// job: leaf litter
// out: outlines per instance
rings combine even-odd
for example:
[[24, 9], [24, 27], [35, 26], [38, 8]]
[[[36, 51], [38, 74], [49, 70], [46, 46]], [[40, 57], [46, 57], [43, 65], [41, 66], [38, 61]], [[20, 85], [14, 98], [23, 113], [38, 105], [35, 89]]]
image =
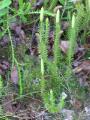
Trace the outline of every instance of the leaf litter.
[[[35, 99], [31, 99], [25, 103], [25, 107], [24, 104], [23, 106], [24, 102], [14, 101], [16, 97], [15, 95], [15, 98], [12, 92], [12, 95], [8, 94], [7, 95], [2, 101], [3, 106], [4, 110], [6, 113], [6, 115], [11, 113], [13, 114], [13, 118], [17, 118], [19, 120], [47, 120], [51, 119], [47, 115], [47, 119], [45, 118], [48, 113], [46, 110], [42, 109], [41, 108], [42, 103], [39, 101]], [[16, 46], [24, 44], [26, 47], [26, 54], [33, 56], [39, 56], [38, 49], [38, 40], [36, 35], [37, 31], [37, 24], [34, 25], [34, 27], [33, 27], [33, 23], [31, 26], [23, 24], [20, 23], [18, 18], [15, 19], [18, 19], [10, 24], [10, 30], [12, 31], [13, 37], [12, 35], [13, 40], [13, 44]], [[89, 85], [90, 83], [90, 60], [85, 59], [85, 55], [87, 51], [90, 47], [90, 36], [88, 37], [87, 38], [87, 43], [82, 46], [77, 43], [77, 47], [74, 54], [74, 58], [72, 66], [73, 69], [72, 70], [78, 79], [79, 84], [83, 87], [87, 86], [90, 87]], [[9, 60], [3, 59], [5, 60], [0, 60], [0, 75], [2, 75], [5, 80], [5, 75], [10, 69], [10, 63], [7, 61]], [[54, 36], [54, 31], [51, 29], [49, 33], [48, 50], [48, 57], [53, 56], [53, 52]], [[10, 77], [11, 81], [14, 85], [18, 85], [18, 71], [16, 66], [13, 66], [12, 71], [11, 69]], [[69, 42], [65, 39], [62, 36], [60, 41], [60, 45], [59, 45], [62, 52], [66, 55], [69, 47]], [[75, 110], [79, 111], [82, 109], [83, 105], [83, 103], [79, 100], [73, 97], [74, 98], [70, 101]], [[4, 52], [4, 47], [6, 47], [9, 43], [10, 45], [9, 36], [6, 34], [1, 38], [0, 43], [1, 50], [2, 48]], [[36, 9], [34, 10], [41, 8], [44, 2], [43, 0], [37, 0], [35, 4], [33, 4], [33, 9]], [[62, 28], [63, 32], [65, 32], [69, 26], [69, 24], [67, 21], [63, 21], [62, 24]], [[15, 9], [17, 9], [19, 8], [18, 4], [18, 0], [14, 0], [12, 5], [13, 5]], [[28, 40], [28, 32], [29, 30], [32, 34], [31, 38]], [[55, 11], [58, 9], [64, 9], [60, 6], [56, 6], [59, 8], [55, 8], [54, 11]], [[29, 44], [27, 48], [26, 43], [27, 39]], [[85, 110], [88, 111], [86, 107], [85, 106]], [[71, 115], [71, 113], [73, 111], [69, 111]], [[31, 3], [32, 0], [30, 0]], [[32, 26], [32, 30], [31, 28]], [[25, 27], [26, 26], [28, 27]], [[15, 102], [12, 102], [13, 101]]]

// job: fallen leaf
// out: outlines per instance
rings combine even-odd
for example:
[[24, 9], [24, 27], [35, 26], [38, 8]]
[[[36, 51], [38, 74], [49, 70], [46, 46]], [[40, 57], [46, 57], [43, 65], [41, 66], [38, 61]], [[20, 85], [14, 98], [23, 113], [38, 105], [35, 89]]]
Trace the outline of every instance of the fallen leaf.
[[18, 72], [16, 66], [14, 66], [11, 72], [11, 79], [12, 83], [17, 84], [18, 84]]
[[44, 2], [44, 0], [36, 0], [36, 3], [34, 5], [34, 9], [40, 8], [43, 4]]
[[24, 31], [22, 30], [21, 30], [19, 35], [20, 39], [24, 42], [26, 40], [26, 36]]
[[20, 103], [15, 101], [14, 102], [15, 96], [14, 94], [10, 94], [6, 96], [5, 96], [2, 101], [2, 103], [5, 113], [9, 115], [10, 114], [12, 114], [17, 111], [20, 107]]
[[88, 44], [84, 44], [85, 49], [88, 49], [86, 50], [90, 49], [90, 43]]
[[8, 113], [13, 113], [12, 103], [13, 97], [12, 95], [9, 95], [5, 97], [2, 102], [3, 102], [3, 107], [5, 112]]
[[87, 79], [87, 75], [85, 76], [84, 74], [84, 76], [79, 78], [79, 83], [81, 87], [83, 87], [87, 86], [88, 88], [89, 85], [86, 79]]
[[85, 56], [86, 50], [84, 46], [78, 46], [78, 44], [75, 50], [75, 52], [74, 59], [77, 60], [81, 60], [79, 59], [83, 58], [84, 54]]
[[3, 48], [5, 46], [9, 43], [9, 39], [8, 35], [5, 35], [0, 42], [0, 44]]
[[81, 61], [75, 60], [72, 65], [74, 69], [75, 68], [77, 67], [82, 63], [80, 62]]
[[74, 69], [73, 70], [74, 73], [78, 73], [82, 71], [89, 72], [90, 72], [90, 60], [85, 60], [83, 61], [82, 61], [80, 65]]
[[77, 99], [74, 99], [70, 101], [70, 102], [74, 108], [78, 110], [81, 109], [82, 105], [82, 102], [81, 101]]
[[69, 46], [69, 41], [61, 41], [60, 46], [61, 50], [66, 54], [68, 50]]
[[61, 25], [62, 30], [66, 30], [69, 26], [69, 22], [65, 21], [63, 21], [62, 20]]
[[7, 70], [8, 70], [10, 66], [8, 61], [3, 60], [0, 64], [0, 75], [4, 75]]
[[21, 26], [19, 25], [15, 27], [15, 31], [17, 35], [20, 35], [21, 31]]
[[52, 50], [53, 47], [54, 41], [54, 31], [50, 31], [49, 36], [49, 42], [48, 44]]

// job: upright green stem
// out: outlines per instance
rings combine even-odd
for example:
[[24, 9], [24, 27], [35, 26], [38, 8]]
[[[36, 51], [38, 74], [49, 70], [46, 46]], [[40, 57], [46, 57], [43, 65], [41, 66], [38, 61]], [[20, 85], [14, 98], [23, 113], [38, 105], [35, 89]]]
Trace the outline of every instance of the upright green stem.
[[43, 27], [43, 22], [44, 14], [43, 16], [44, 12], [44, 9], [42, 7], [40, 17], [40, 39], [39, 48], [40, 52], [41, 66], [41, 94], [43, 95], [45, 85], [44, 76], [44, 44], [42, 43], [44, 43], [43, 39], [44, 41], [43, 36], [44, 32], [42, 31], [44, 30]]
[[[9, 27], [9, 22], [7, 18], [7, 28], [8, 32], [11, 45], [12, 57], [12, 69], [15, 63], [16, 64], [18, 68], [18, 73], [19, 79], [20, 91], [19, 92], [21, 96], [23, 93], [22, 81], [21, 76], [20, 69], [17, 61], [15, 57], [14, 50], [14, 46], [12, 40], [11, 33]], [[8, 19], [8, 14], [7, 17]]]
[[16, 59], [15, 58], [15, 62], [16, 64], [18, 69], [18, 73], [19, 83], [20, 88], [19, 93], [20, 96], [23, 95], [23, 88], [21, 75], [20, 67]]
[[56, 16], [56, 27], [55, 25], [56, 29], [55, 27], [55, 33], [54, 46], [54, 63], [57, 69], [58, 58], [60, 54], [59, 55], [60, 50], [59, 45], [60, 31], [60, 11], [58, 9]]
[[0, 74], [0, 97], [2, 94], [3, 84], [2, 77]]
[[23, 6], [23, 0], [19, 0], [19, 8], [21, 9]]
[[9, 28], [9, 23], [8, 18], [9, 18], [7, 14], [7, 28], [8, 32], [11, 45], [12, 57], [12, 69], [14, 65], [14, 59], [15, 57], [14, 52], [14, 48], [11, 35], [11, 32]]
[[86, 4], [87, 8], [86, 7], [87, 11], [87, 13], [88, 11], [90, 15], [90, 0], [86, 0]]
[[72, 18], [72, 22], [70, 30], [70, 34], [69, 39], [70, 44], [68, 52], [68, 61], [70, 67], [71, 65], [72, 57], [73, 57], [75, 45], [76, 35], [75, 21], [75, 15], [73, 15]]
[[58, 1], [59, 0], [50, 0], [51, 2], [51, 6], [50, 4], [49, 10], [52, 10], [56, 5]]

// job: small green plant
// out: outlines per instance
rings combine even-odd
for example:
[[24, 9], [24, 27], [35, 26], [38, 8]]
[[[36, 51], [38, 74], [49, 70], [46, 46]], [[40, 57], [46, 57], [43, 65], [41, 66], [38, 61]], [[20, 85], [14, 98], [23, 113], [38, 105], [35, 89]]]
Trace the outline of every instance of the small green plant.
[[[89, 31], [90, 31], [90, 29], [88, 27], [88, 26], [90, 22], [90, 14], [89, 11], [88, 13], [89, 9], [87, 5], [86, 3], [86, 8], [85, 10], [85, 5], [84, 4], [79, 2], [79, 3], [76, 4], [76, 8], [77, 12], [73, 14], [72, 19], [70, 23], [71, 24], [68, 31], [68, 35], [69, 45], [69, 49], [67, 55], [67, 60], [68, 66], [69, 66], [67, 71], [69, 71], [70, 68], [71, 70], [72, 60], [73, 62], [73, 57], [75, 50], [77, 41], [77, 37], [80, 37], [80, 32], [83, 31], [83, 34], [81, 34], [81, 39], [85, 41], [86, 35], [88, 34], [85, 34]], [[89, 0], [86, 0], [88, 2], [85, 2], [89, 4], [88, 1]], [[83, 42], [82, 40], [81, 42]]]
[[60, 112], [60, 110], [62, 110], [65, 105], [65, 100], [67, 96], [65, 93], [61, 93], [63, 94], [61, 96], [58, 104], [56, 104], [56, 101], [52, 90], [50, 90], [50, 94], [49, 92], [47, 96], [45, 96], [44, 101], [44, 102], [46, 109], [48, 109], [49, 112], [53, 113]]
[[59, 1], [63, 6], [65, 4], [66, 0], [59, 0]]
[[[42, 8], [39, 12], [38, 10], [34, 11], [33, 11], [29, 2], [24, 2], [24, 0], [20, 0], [18, 1], [19, 5], [18, 11], [13, 9], [14, 13], [13, 11], [14, 16], [10, 17], [9, 12], [9, 6], [11, 5], [11, 1], [9, 0], [4, 0], [0, 2], [1, 7], [0, 10], [4, 12], [0, 13], [0, 17], [4, 18], [5, 19], [6, 17], [5, 27], [7, 28], [6, 31], [9, 37], [10, 43], [11, 57], [10, 59], [12, 64], [11, 71], [15, 65], [17, 68], [18, 74], [19, 94], [20, 96], [29, 92], [32, 96], [35, 94], [32, 94], [36, 92], [36, 94], [34, 95], [38, 96], [42, 97], [45, 108], [51, 113], [58, 112], [65, 106], [65, 98], [67, 97], [66, 92], [72, 93], [71, 88], [75, 88], [76, 82], [76, 80], [74, 83], [72, 76], [72, 65], [74, 53], [78, 36], [81, 31], [84, 30], [84, 36], [86, 36], [87, 31], [88, 33], [90, 32], [90, 28], [88, 27], [90, 23], [90, 4], [89, 0], [87, 0], [85, 6], [84, 4], [79, 2], [75, 4], [75, 10], [72, 16], [73, 17], [69, 16], [73, 19], [68, 19], [70, 24], [69, 31], [68, 29], [68, 34], [69, 48], [67, 52], [66, 60], [67, 61], [63, 62], [63, 58], [64, 58], [60, 49], [61, 25], [61, 20], [65, 17], [65, 13], [67, 18], [67, 9], [69, 13], [69, 10], [73, 8], [72, 4], [68, 7], [67, 8], [68, 0], [45, 0], [44, 3], [44, 8]], [[23, 54], [25, 62], [26, 63], [17, 62], [19, 61], [15, 52], [15, 49], [12, 38], [12, 34], [10, 28], [10, 19], [14, 18], [18, 15], [21, 21], [21, 22], [25, 22], [29, 17], [29, 21], [30, 19], [29, 16], [34, 14], [39, 15], [40, 13], [39, 27], [37, 35], [38, 39], [38, 50], [39, 54], [38, 57], [33, 57], [31, 58], [24, 56], [26, 54]], [[52, 49], [53, 55], [51, 59], [49, 59], [48, 52], [49, 33], [51, 29], [50, 30], [52, 24], [49, 19], [50, 17], [55, 18], [51, 21], [56, 21], [52, 23], [54, 24], [54, 28], [53, 29], [54, 35], [53, 40], [54, 38], [53, 51]], [[62, 13], [61, 14], [59, 10], [58, 9], [56, 14], [52, 12], [58, 2], [63, 5], [64, 9]], [[0, 78], [0, 91], [3, 87], [3, 83], [1, 77]], [[29, 22], [34, 22], [31, 18], [32, 21]], [[71, 16], [71, 11], [70, 10], [70, 14]], [[48, 6], [49, 3], [49, 8]]]
[[[11, 4], [11, 0], [1, 0], [0, 3], [0, 24], [1, 28], [3, 28], [3, 32], [0, 32], [0, 39], [3, 35], [4, 37], [4, 35], [7, 31], [6, 25], [6, 21], [5, 20], [7, 15], [9, 11], [9, 7]], [[3, 23], [3, 26], [2, 25]]]
[[83, 32], [82, 33], [84, 34], [81, 34], [81, 39], [82, 39], [81, 43], [84, 43], [87, 36], [87, 34], [90, 30], [88, 26], [89, 26], [90, 22], [90, 11], [89, 13], [90, 9], [90, 5], [88, 0], [86, 0], [84, 5], [84, 3], [78, 3], [76, 6], [77, 13], [76, 14], [76, 33], [78, 38], [78, 36], [82, 30]]
[[44, 9], [47, 9], [48, 11], [52, 11], [55, 7], [57, 4], [58, 0], [45, 0], [44, 3]]
[[[23, 22], [27, 22], [27, 17], [24, 15], [26, 15], [30, 12], [30, 8], [31, 8], [30, 2], [27, 2], [27, 3], [22, 0], [17, 1], [19, 2], [19, 7], [18, 14]], [[16, 9], [16, 11], [17, 11], [17, 10]]]
[[50, 5], [49, 10], [50, 10], [54, 9], [57, 4], [58, 0], [50, 0]]
[[24, 1], [23, 0], [19, 0], [19, 8], [22, 9], [24, 4]]
[[2, 95], [3, 83], [1, 75], [0, 76], [0, 96], [2, 96]]
[[[59, 10], [57, 11], [56, 20], [55, 35], [54, 44], [54, 48], [53, 50], [54, 54], [52, 62], [52, 68], [50, 62], [48, 58], [47, 45], [48, 41], [49, 29], [49, 22], [47, 18], [45, 23], [46, 25], [46, 30], [44, 30], [44, 20], [43, 22], [44, 16], [44, 10], [42, 7], [40, 17], [40, 21], [39, 38], [39, 45], [40, 59], [41, 63], [40, 61], [41, 69], [41, 95], [43, 99], [46, 109], [47, 109], [51, 112], [54, 113], [52, 112], [57, 112], [61, 110], [63, 108], [64, 104], [64, 99], [66, 98], [62, 97], [60, 100], [58, 104], [56, 104], [56, 91], [59, 91], [60, 86], [59, 82], [61, 81], [59, 77], [58, 70], [58, 66], [60, 51], [59, 46], [60, 30], [59, 22], [60, 18], [60, 14]], [[49, 76], [51, 77], [49, 81], [46, 78], [45, 80], [45, 75], [49, 73], [46, 72], [46, 66], [48, 70], [49, 68], [50, 73], [48, 74], [52, 74]], [[52, 88], [48, 88], [48, 84], [49, 83], [50, 83], [51, 87]], [[57, 96], [61, 93], [59, 92]], [[50, 92], [48, 92], [48, 89], [49, 89]], [[50, 82], [51, 81], [51, 84]]]
[[69, 37], [68, 35], [69, 41], [69, 49], [67, 55], [68, 53], [68, 60], [67, 58], [68, 61], [67, 62], [70, 67], [72, 62], [72, 61], [75, 49], [76, 45], [75, 47], [76, 43], [76, 30], [75, 26], [76, 28], [75, 24], [76, 20], [74, 19], [76, 19], [74, 14], [73, 13], [71, 25], [69, 31]]
[[3, 0], [1, 1], [0, 2], [0, 17], [5, 16], [3, 15], [7, 14], [10, 3], [11, 5], [11, 0]]

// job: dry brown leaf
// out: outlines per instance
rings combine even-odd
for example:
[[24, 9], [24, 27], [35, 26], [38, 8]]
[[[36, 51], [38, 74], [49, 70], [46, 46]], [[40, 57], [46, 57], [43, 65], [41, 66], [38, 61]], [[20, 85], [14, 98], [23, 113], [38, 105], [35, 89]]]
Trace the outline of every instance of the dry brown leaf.
[[82, 102], [80, 100], [74, 99], [70, 101], [73, 107], [78, 110], [82, 107]]
[[2, 101], [3, 106], [4, 110], [6, 113], [6, 114], [10, 114], [8, 115], [12, 114], [17, 111], [20, 107], [20, 103], [19, 102], [15, 102], [14, 99], [15, 99], [15, 95], [14, 94], [10, 94], [6, 96], [5, 97]]
[[90, 44], [84, 44], [85, 49], [90, 49]]
[[89, 84], [87, 80], [88, 76], [87, 78], [87, 74], [86, 76], [84, 75], [85, 76], [81, 76], [78, 81], [79, 81], [80, 86], [83, 87], [87, 86], [88, 88]]
[[61, 41], [60, 46], [61, 50], [66, 54], [68, 50], [69, 46], [69, 41]]
[[89, 72], [90, 72], [90, 60], [84, 60], [86, 61], [82, 61], [80, 65], [73, 70], [74, 73], [78, 73], [82, 71]]
[[86, 50], [84, 46], [78, 46], [78, 44], [75, 50], [75, 52], [74, 59], [78, 61], [79, 60], [84, 57], [84, 56], [86, 52]]
[[62, 30], [66, 30], [69, 26], [69, 22], [65, 21], [63, 21], [62, 20], [61, 25]]
[[18, 72], [16, 66], [14, 66], [11, 72], [11, 79], [12, 83], [17, 84], [18, 84]]
[[11, 101], [13, 100], [13, 96], [9, 95], [5, 97], [3, 101], [3, 107], [5, 112], [8, 113], [13, 113], [12, 102]]
[[0, 64], [0, 75], [4, 75], [7, 70], [8, 70], [10, 66], [8, 61], [3, 60]]

